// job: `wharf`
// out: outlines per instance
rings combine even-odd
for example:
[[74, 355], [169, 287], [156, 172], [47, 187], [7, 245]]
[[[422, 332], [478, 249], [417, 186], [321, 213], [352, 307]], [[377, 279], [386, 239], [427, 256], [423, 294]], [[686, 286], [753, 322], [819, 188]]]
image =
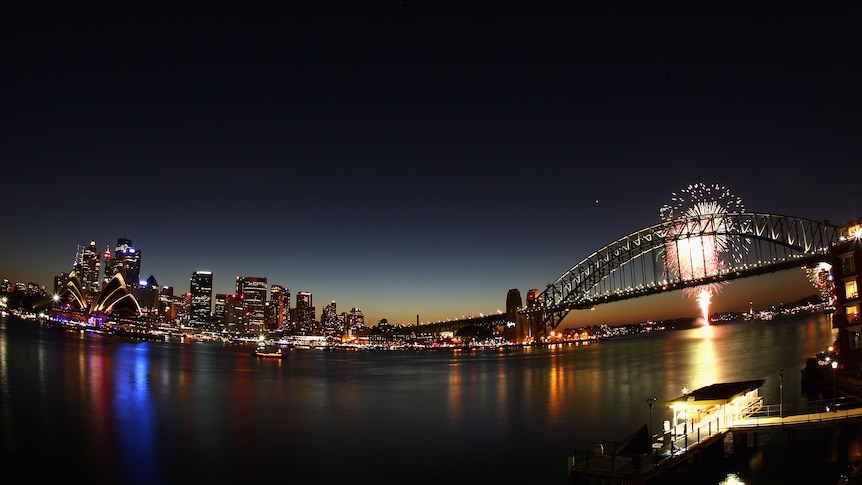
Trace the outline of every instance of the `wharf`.
[[717, 384], [701, 388], [690, 393], [685, 388], [682, 395], [666, 403], [673, 409], [673, 423], [666, 422], [662, 434], [658, 436], [650, 434], [645, 426], [624, 440], [609, 453], [605, 453], [602, 445], [597, 445], [593, 452], [575, 452], [568, 460], [569, 482], [575, 484], [643, 484], [656, 483], [669, 475], [678, 473], [713, 457], [723, 458], [725, 439], [734, 423], [760, 410], [762, 406], [762, 400], [758, 395], [758, 390], [763, 384], [763, 379]]
[[[728, 429], [712, 429], [708, 426], [704, 429], [700, 428], [686, 435], [673, 437], [666, 440], [662, 436], [652, 444], [651, 451], [638, 451], [634, 453], [618, 450], [606, 454], [600, 449], [589, 452], [577, 452], [569, 457], [569, 484], [647, 484], [663, 482], [670, 475], [684, 474], [688, 469], [723, 457]], [[690, 441], [689, 446], [684, 446]]]
[[568, 458], [569, 483], [580, 485], [612, 484], [644, 485], [667, 483], [676, 476], [684, 475], [691, 469], [722, 460], [728, 452], [745, 452], [751, 434], [756, 446], [758, 433], [783, 432], [787, 435], [788, 445], [792, 445], [796, 429], [862, 423], [862, 409], [857, 398], [813, 402], [802, 412], [788, 413], [782, 404], [764, 406], [756, 391], [763, 381], [748, 381], [738, 383], [720, 384], [700, 389], [668, 403], [674, 410], [673, 427], [666, 426], [661, 436], [649, 436], [645, 426], [606, 454], [603, 444], [591, 452], [577, 451]]

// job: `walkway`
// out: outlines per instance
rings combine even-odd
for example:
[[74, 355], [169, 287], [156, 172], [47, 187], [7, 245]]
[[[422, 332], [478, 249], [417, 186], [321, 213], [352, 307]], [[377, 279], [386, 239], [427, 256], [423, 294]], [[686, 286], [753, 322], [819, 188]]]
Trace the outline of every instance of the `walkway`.
[[[837, 421], [842, 421], [862, 418], [862, 407], [847, 409], [839, 409], [835, 411], [826, 411], [825, 406], [823, 411], [804, 414], [796, 414], [784, 416], [755, 415], [739, 419], [731, 426], [730, 431], [734, 432], [739, 431], [754, 431], [762, 429], [779, 428], [801, 428], [807, 425], [816, 425], [831, 424]], [[775, 405], [770, 406], [774, 409]]]

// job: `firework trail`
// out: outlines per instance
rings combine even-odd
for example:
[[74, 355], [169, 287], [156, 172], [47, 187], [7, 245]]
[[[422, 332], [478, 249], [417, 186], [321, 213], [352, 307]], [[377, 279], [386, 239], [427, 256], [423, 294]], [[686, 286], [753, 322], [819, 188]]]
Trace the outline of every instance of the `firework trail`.
[[[721, 254], [730, 251], [736, 258], [743, 253], [737, 250], [739, 241], [727, 235], [731, 221], [725, 216], [730, 213], [743, 212], [744, 208], [741, 198], [736, 196], [727, 188], [717, 185], [693, 184], [678, 193], [672, 193], [672, 204], [663, 206], [660, 211], [661, 218], [666, 221], [679, 220], [668, 231], [665, 247], [665, 272], [667, 277], [687, 281], [716, 275], [725, 269], [725, 263], [720, 259]], [[684, 294], [699, 301], [705, 320], [708, 323], [708, 306], [712, 296], [720, 292], [725, 283], [710, 283], [696, 287], [683, 289]], [[710, 218], [696, 222], [700, 216], [710, 216]]]

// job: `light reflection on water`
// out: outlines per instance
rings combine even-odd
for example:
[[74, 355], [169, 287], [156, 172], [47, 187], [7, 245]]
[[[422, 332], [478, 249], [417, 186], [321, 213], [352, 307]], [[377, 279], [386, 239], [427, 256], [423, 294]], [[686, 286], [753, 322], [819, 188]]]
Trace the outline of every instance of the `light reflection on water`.
[[702, 383], [715, 383], [724, 381], [717, 378], [718, 358], [717, 360], [715, 346], [713, 342], [713, 335], [715, 332], [715, 326], [707, 325], [693, 329], [692, 333], [696, 336], [696, 341], [688, 347], [693, 354], [688, 358], [693, 364], [692, 372], [693, 382]]
[[[614, 340], [586, 346], [520, 349], [503, 352], [349, 352], [293, 351], [285, 361], [264, 361], [251, 357], [248, 349], [226, 348], [210, 344], [131, 343], [33, 328], [33, 323], [1, 322], [0, 341], [3, 399], [2, 453], [12, 459], [64, 449], [59, 461], [94, 482], [168, 483], [268, 479], [274, 466], [299, 478], [322, 472], [330, 483], [410, 477], [410, 483], [438, 483], [458, 476], [461, 482], [565, 483], [565, 458], [576, 449], [587, 450], [598, 442], [622, 439], [651, 419], [646, 397], [657, 396], [652, 417], [654, 429], [672, 416], [665, 402], [679, 395], [681, 387], [693, 389], [719, 382], [765, 378], [761, 393], [770, 402], [778, 402], [778, 369], [785, 369], [785, 400], [804, 403], [800, 382], [788, 371], [802, 368], [805, 358], [832, 343], [832, 331], [822, 316], [765, 324], [713, 325], [646, 337]], [[773, 484], [764, 476], [787, 476], [768, 468], [785, 460], [757, 452], [718, 483]], [[763, 436], [760, 443], [773, 444], [782, 440]]]
[[745, 485], [745, 482], [740, 479], [735, 473], [729, 473], [726, 478], [719, 482], [719, 485]]

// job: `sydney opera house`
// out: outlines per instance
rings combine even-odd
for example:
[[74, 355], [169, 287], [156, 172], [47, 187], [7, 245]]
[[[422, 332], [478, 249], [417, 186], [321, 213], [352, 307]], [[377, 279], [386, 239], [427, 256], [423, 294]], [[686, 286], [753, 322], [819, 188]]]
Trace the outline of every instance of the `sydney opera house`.
[[71, 321], [101, 326], [116, 321], [135, 319], [142, 315], [141, 307], [127, 286], [122, 275], [118, 273], [102, 286], [101, 290], [94, 294], [88, 292], [76, 272], [72, 271], [69, 275], [63, 291], [57, 295], [56, 302], [51, 311], [51, 316]]

